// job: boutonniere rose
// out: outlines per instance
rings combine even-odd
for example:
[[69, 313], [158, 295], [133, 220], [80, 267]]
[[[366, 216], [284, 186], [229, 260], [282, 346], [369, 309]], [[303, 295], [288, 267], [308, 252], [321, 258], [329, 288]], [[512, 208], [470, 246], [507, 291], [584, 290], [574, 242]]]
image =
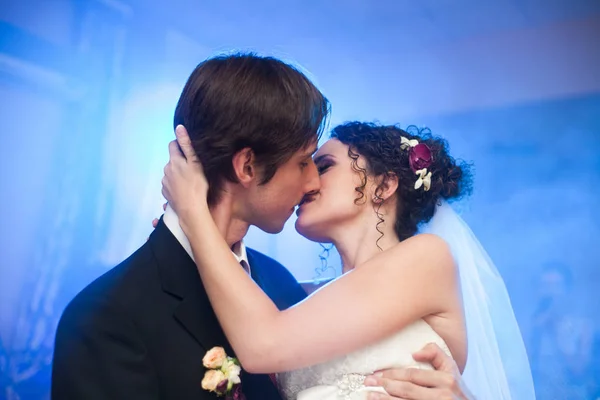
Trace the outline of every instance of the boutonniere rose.
[[216, 393], [219, 397], [223, 396], [227, 400], [245, 400], [245, 397], [241, 390], [241, 381], [240, 377], [241, 371], [241, 367], [237, 359], [227, 355], [222, 347], [214, 347], [205, 354], [202, 361], [204, 366], [207, 370], [202, 381], [201, 385], [203, 389]]

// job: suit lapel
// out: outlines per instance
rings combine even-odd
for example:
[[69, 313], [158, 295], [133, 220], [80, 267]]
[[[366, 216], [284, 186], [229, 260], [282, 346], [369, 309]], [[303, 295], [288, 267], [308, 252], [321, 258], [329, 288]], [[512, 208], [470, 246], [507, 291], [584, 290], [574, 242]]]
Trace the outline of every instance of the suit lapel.
[[[235, 354], [222, 330], [211, 305], [198, 273], [194, 262], [166, 226], [161, 218], [149, 241], [158, 263], [160, 278], [163, 290], [180, 301], [174, 312], [174, 317], [191, 336], [207, 351], [215, 346], [222, 346], [228, 354], [234, 358]], [[267, 375], [261, 374], [249, 374], [243, 371], [241, 379], [243, 391], [249, 400], [281, 400], [277, 389]], [[256, 282], [260, 285], [260, 276], [257, 272]], [[248, 260], [252, 266], [252, 259]]]
[[223, 347], [228, 355], [234, 356], [234, 352], [224, 334], [202, 287], [197, 290], [189, 292], [182, 300], [174, 312], [174, 317], [196, 340], [207, 351], [213, 347], [218, 346]]
[[180, 301], [174, 312], [174, 317], [193, 338], [207, 351], [215, 346], [224, 347], [227, 353], [232, 355], [233, 351], [226, 338], [215, 315], [201, 281], [194, 262], [169, 230], [161, 219], [149, 240], [151, 246], [158, 263], [161, 284], [164, 291]]

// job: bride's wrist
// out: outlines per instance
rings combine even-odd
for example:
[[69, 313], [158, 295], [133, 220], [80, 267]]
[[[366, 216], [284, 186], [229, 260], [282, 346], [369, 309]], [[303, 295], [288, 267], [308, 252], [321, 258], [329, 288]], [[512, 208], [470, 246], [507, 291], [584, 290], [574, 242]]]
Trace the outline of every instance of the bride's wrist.
[[207, 205], [200, 205], [199, 206], [190, 208], [183, 210], [179, 216], [180, 222], [181, 227], [186, 235], [191, 235], [196, 228], [203, 222], [201, 221], [206, 221], [206, 218], [210, 218], [210, 213]]

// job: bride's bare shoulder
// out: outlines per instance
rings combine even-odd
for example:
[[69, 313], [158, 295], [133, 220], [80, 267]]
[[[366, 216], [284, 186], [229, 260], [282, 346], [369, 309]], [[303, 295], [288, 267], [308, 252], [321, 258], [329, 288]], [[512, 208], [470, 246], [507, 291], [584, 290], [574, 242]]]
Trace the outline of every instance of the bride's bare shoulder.
[[410, 244], [414, 246], [418, 245], [432, 247], [439, 250], [444, 250], [449, 248], [446, 241], [439, 236], [434, 234], [426, 233], [422, 233], [413, 236], [400, 243]]
[[408, 263], [412, 264], [416, 263], [424, 266], [429, 265], [435, 268], [448, 268], [455, 269], [454, 260], [450, 249], [448, 245], [441, 237], [431, 234], [418, 234], [399, 243], [390, 249], [388, 256], [390, 259], [403, 260]]

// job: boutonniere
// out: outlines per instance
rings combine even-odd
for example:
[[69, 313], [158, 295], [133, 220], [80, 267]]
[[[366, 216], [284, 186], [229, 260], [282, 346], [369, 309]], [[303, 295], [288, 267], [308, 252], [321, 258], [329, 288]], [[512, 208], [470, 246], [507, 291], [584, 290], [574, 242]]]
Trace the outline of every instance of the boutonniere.
[[204, 366], [207, 370], [201, 384], [203, 389], [216, 393], [219, 397], [223, 396], [227, 400], [247, 400], [241, 390], [241, 382], [240, 378], [241, 368], [239, 361], [235, 358], [227, 356], [223, 347], [214, 347], [205, 354], [202, 361]]

